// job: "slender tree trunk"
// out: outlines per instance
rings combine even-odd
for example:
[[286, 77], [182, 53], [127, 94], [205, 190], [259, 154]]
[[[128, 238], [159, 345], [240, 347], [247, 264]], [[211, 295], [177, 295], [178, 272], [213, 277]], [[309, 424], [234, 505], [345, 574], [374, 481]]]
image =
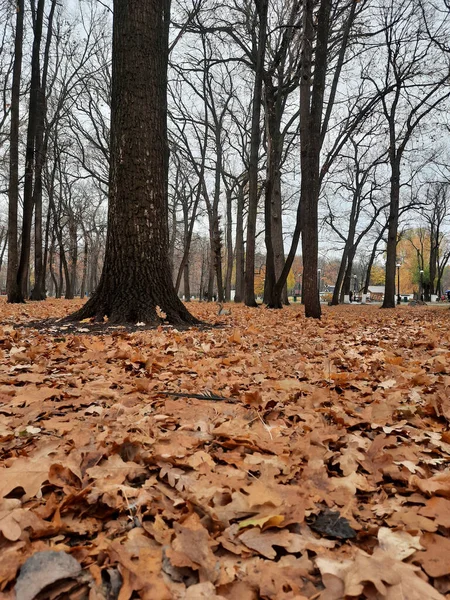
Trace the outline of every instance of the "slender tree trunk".
[[244, 282], [244, 270], [245, 266], [244, 243], [244, 233], [243, 229], [244, 215], [243, 217], [244, 209], [244, 202], [245, 198], [244, 191], [244, 182], [238, 188], [237, 214], [236, 217], [236, 239], [235, 243], [236, 251], [236, 276], [235, 293], [234, 302], [243, 302]]
[[341, 300], [341, 294], [344, 277], [346, 270], [348, 254], [348, 244], [346, 243], [344, 248], [343, 255], [342, 255], [339, 269], [338, 274], [332, 296], [331, 305], [338, 305]]
[[436, 293], [437, 289], [437, 283], [436, 279], [437, 275], [438, 253], [439, 249], [439, 230], [431, 223], [430, 234], [430, 245], [429, 268], [429, 272], [431, 291], [432, 294]]
[[98, 272], [99, 252], [98, 247], [99, 243], [98, 237], [94, 245], [91, 245], [90, 267], [89, 286], [89, 293], [92, 294], [96, 290], [98, 283]]
[[57, 298], [61, 298], [62, 296], [64, 285], [64, 274], [63, 267], [65, 260], [65, 256], [63, 247], [59, 244], [59, 272], [58, 289], [58, 293]]
[[11, 94], [11, 118], [9, 164], [10, 168], [9, 175], [9, 186], [8, 195], [9, 199], [8, 216], [8, 252], [7, 285], [8, 302], [17, 302], [22, 300], [18, 290], [16, 280], [18, 264], [18, 211], [19, 189], [19, 135], [20, 113], [20, 87], [22, 66], [24, 13], [24, 0], [17, 0], [15, 43], [13, 71], [13, 78]]
[[220, 218], [217, 213], [214, 217], [213, 232], [213, 250], [214, 270], [216, 278], [217, 284], [217, 294], [219, 303], [224, 301], [223, 273], [222, 275], [222, 239], [220, 227]]
[[[195, 196], [195, 198], [191, 216], [188, 228], [187, 233], [185, 232], [183, 255], [178, 271], [175, 286], [175, 290], [178, 295], [181, 281], [186, 264], [188, 264], [191, 245], [194, 227], [196, 220], [197, 210], [201, 195], [201, 187], [200, 182]], [[187, 212], [184, 216], [185, 220], [185, 225], [188, 218]]]
[[215, 276], [214, 261], [214, 225], [213, 216], [209, 215], [209, 226], [210, 230], [209, 235], [209, 250], [208, 273], [207, 296], [208, 303], [213, 300], [214, 292], [214, 280]]
[[169, 260], [170, 268], [172, 273], [174, 272], [174, 268], [175, 250], [177, 231], [177, 216], [176, 207], [174, 205], [172, 215], [172, 223], [169, 242]]
[[66, 276], [66, 281], [67, 279], [65, 298], [68, 299], [73, 299], [76, 293], [77, 277], [78, 252], [77, 237], [77, 225], [73, 214], [71, 215], [69, 225], [70, 248], [69, 253], [70, 268]]
[[[190, 233], [192, 236], [192, 232], [190, 230], [190, 226], [188, 210], [188, 206], [186, 202], [183, 205], [184, 229], [184, 253], [186, 253], [186, 248], [190, 246]], [[182, 261], [183, 263], [184, 294], [185, 300], [190, 302], [190, 292], [189, 269], [189, 252], [187, 255], [187, 260]], [[176, 289], [178, 293], [178, 288], [176, 285]]]
[[349, 249], [346, 267], [345, 273], [343, 281], [342, 291], [344, 295], [349, 295], [352, 288], [352, 274], [354, 258], [356, 253], [356, 246], [352, 245], [350, 249]]
[[[58, 285], [56, 277], [54, 271], [54, 265], [55, 247], [56, 237], [54, 232], [52, 232], [52, 238], [50, 243], [49, 256], [49, 269], [50, 277], [49, 294], [51, 295], [55, 294], [55, 297], [58, 297]], [[54, 291], [53, 289], [54, 286]]]
[[188, 261], [185, 265], [184, 270], [184, 291], [185, 301], [189, 303], [191, 295], [190, 290], [190, 278], [189, 267], [189, 263]]
[[375, 259], [377, 251], [377, 247], [383, 236], [385, 232], [387, 227], [387, 223], [381, 230], [377, 236], [371, 252], [368, 263], [363, 291], [364, 294], [367, 294], [369, 289], [371, 272]]
[[397, 241], [399, 214], [400, 192], [400, 164], [401, 156], [397, 155], [391, 162], [390, 200], [390, 209], [388, 221], [388, 236], [386, 250], [386, 267], [385, 290], [384, 298], [382, 308], [396, 308], [395, 295], [396, 258], [397, 248]]
[[233, 264], [233, 250], [232, 227], [232, 190], [228, 189], [226, 197], [227, 201], [226, 214], [227, 218], [226, 227], [226, 236], [227, 258], [225, 281], [225, 301], [229, 302], [231, 298], [231, 287]]
[[3, 265], [3, 262], [6, 249], [8, 240], [8, 232], [6, 231], [3, 241], [3, 245], [1, 250], [0, 253], [0, 272]]
[[83, 268], [82, 279], [80, 293], [80, 298], [85, 298], [86, 292], [87, 275], [88, 267], [89, 246], [88, 237], [85, 231], [84, 234], [84, 245]]
[[249, 179], [249, 193], [247, 227], [247, 235], [244, 290], [244, 301], [247, 306], [253, 307], [257, 306], [254, 289], [256, 229], [258, 198], [258, 163], [261, 134], [260, 116], [261, 112], [263, 76], [267, 34], [267, 22], [268, 0], [255, 0], [259, 18], [259, 27], [256, 54], [257, 58], [252, 103], [252, 116], [250, 150]]

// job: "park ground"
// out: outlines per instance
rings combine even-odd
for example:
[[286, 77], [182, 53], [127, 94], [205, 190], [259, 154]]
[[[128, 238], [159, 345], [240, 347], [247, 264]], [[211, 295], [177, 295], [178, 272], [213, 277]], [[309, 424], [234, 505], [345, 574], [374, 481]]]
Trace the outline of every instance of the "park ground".
[[450, 598], [450, 394], [450, 311], [446, 305], [383, 310], [374, 306], [325, 307], [322, 321], [305, 320], [300, 304], [278, 311], [229, 305], [232, 314], [218, 317], [215, 305], [192, 303], [191, 312], [210, 325], [181, 330], [164, 325], [152, 330], [55, 322], [80, 306], [81, 301], [52, 300], [15, 306], [0, 302], [0, 600], [64, 599], [75, 600], [181, 599], [194, 600], [337, 600], [344, 598], [431, 600]]

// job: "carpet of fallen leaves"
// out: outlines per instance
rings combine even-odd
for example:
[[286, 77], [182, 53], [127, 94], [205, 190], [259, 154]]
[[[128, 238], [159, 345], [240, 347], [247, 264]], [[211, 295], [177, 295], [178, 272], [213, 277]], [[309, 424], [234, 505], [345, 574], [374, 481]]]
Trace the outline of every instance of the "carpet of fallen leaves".
[[276, 311], [231, 306], [231, 315], [219, 317], [215, 305], [192, 304], [193, 314], [217, 327], [181, 331], [165, 325], [153, 330], [113, 328], [93, 333], [85, 322], [73, 329], [50, 324], [43, 329], [29, 323], [46, 317], [62, 317], [81, 304], [77, 301], [49, 300], [43, 303], [11, 306], [0, 300], [0, 599], [127, 600], [133, 598], [191, 600], [336, 600], [347, 598], [378, 600], [436, 600], [450, 597], [450, 395], [450, 310], [421, 307], [383, 311], [376, 307], [326, 307], [322, 321], [306, 320], [299, 305]]

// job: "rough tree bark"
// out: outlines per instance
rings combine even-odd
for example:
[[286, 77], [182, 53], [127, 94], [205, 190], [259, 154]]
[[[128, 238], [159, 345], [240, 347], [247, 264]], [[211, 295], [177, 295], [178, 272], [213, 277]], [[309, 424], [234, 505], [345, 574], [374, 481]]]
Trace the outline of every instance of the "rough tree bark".
[[47, 35], [45, 47], [42, 74], [42, 81], [37, 96], [37, 117], [35, 151], [36, 156], [34, 174], [33, 203], [35, 211], [35, 219], [34, 228], [35, 232], [34, 247], [35, 280], [31, 295], [31, 300], [43, 300], [46, 298], [45, 286], [45, 262], [43, 259], [43, 241], [42, 237], [43, 213], [42, 198], [43, 184], [42, 179], [44, 164], [46, 157], [48, 142], [48, 132], [45, 131], [45, 121], [47, 109], [46, 105], [47, 81], [51, 45], [53, 29], [53, 21], [56, 5], [56, 0], [52, 0], [48, 20]]
[[9, 161], [10, 165], [8, 194], [9, 198], [8, 221], [8, 253], [7, 284], [8, 302], [15, 302], [16, 277], [18, 262], [18, 245], [17, 241], [18, 231], [18, 210], [19, 188], [19, 134], [20, 112], [20, 83], [21, 79], [24, 18], [24, 0], [18, 0], [17, 5], [13, 77], [11, 96], [10, 152]]
[[106, 315], [110, 322], [142, 322], [153, 324], [161, 322], [157, 306], [165, 313], [168, 322], [192, 324], [196, 322], [176, 295], [171, 276], [168, 253], [167, 194], [168, 160], [167, 125], [167, 73], [170, 0], [114, 0], [110, 179], [109, 194], [108, 228], [104, 266], [98, 288], [83, 308], [69, 317], [73, 320], [92, 318], [102, 320]]
[[302, 250], [304, 261], [302, 296], [305, 307], [305, 317], [321, 318], [321, 311], [318, 287], [318, 206], [320, 186], [320, 159], [322, 116], [325, 85], [331, 4], [331, 0], [322, 0], [317, 15], [317, 33], [313, 82], [311, 87], [311, 69], [312, 55], [310, 47], [314, 38], [314, 13], [312, 0], [305, 0], [305, 28], [304, 71], [300, 87], [300, 131], [302, 180], [301, 185], [301, 204], [303, 229], [302, 236]]
[[26, 145], [23, 202], [22, 235], [22, 240], [20, 256], [14, 289], [11, 289], [9, 302], [18, 303], [24, 303], [27, 295], [29, 266], [31, 243], [31, 232], [33, 212], [33, 182], [35, 166], [35, 154], [36, 134], [39, 116], [38, 96], [40, 87], [40, 52], [45, 0], [38, 0], [37, 9], [32, 1], [33, 12], [33, 26], [34, 32], [31, 65], [31, 77], [27, 136]]

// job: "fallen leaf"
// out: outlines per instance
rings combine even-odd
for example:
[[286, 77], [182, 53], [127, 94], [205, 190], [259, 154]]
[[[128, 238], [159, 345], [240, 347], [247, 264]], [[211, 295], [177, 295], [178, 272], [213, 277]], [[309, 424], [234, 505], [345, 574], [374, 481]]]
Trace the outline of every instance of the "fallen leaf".
[[420, 536], [413, 536], [405, 531], [393, 531], [390, 529], [385, 527], [381, 527], [378, 532], [379, 547], [387, 554], [398, 560], [402, 560], [414, 554], [418, 550], [422, 550], [423, 547], [420, 543]]
[[15, 591], [17, 600], [33, 600], [39, 592], [48, 586], [60, 580], [77, 577], [81, 571], [81, 566], [73, 557], [63, 552], [58, 552], [49, 551], [45, 552], [37, 552], [27, 560], [21, 568], [20, 573], [15, 586]]

